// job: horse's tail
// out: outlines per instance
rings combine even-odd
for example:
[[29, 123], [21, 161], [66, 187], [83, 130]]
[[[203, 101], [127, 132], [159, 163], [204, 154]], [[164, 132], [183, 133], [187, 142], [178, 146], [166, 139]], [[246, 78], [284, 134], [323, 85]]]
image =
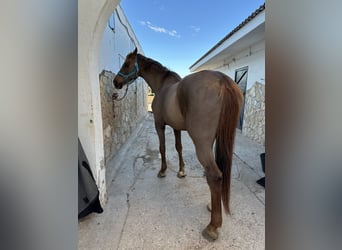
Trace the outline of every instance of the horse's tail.
[[226, 213], [230, 213], [229, 203], [230, 197], [230, 193], [231, 173], [233, 154], [233, 150], [235, 135], [236, 128], [238, 121], [243, 100], [243, 96], [241, 91], [237, 84], [233, 80], [226, 76], [221, 80], [221, 91], [222, 101], [221, 112], [218, 126], [216, 136], [215, 159], [218, 166], [222, 173], [223, 178], [222, 183], [222, 200]]

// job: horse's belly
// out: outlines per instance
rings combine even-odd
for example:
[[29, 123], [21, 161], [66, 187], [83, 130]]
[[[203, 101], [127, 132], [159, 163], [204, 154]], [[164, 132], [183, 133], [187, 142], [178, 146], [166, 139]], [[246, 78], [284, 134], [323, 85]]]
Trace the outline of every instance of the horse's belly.
[[177, 130], [185, 130], [185, 122], [182, 116], [175, 113], [173, 114], [168, 114], [168, 115], [165, 119], [165, 123], [173, 128]]
[[177, 98], [176, 91], [173, 91], [172, 93], [166, 101], [165, 110], [164, 115], [163, 113], [165, 123], [178, 130], [185, 130], [185, 120], [181, 112]]

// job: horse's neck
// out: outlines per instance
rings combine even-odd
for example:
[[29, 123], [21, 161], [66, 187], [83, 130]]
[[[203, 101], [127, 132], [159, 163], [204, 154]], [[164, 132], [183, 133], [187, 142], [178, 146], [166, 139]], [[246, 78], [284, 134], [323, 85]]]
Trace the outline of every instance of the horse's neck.
[[156, 93], [164, 84], [164, 77], [166, 73], [167, 72], [160, 69], [160, 68], [152, 64], [154, 63], [150, 61], [152, 59], [147, 59], [147, 58], [139, 54], [138, 55], [138, 61], [140, 69], [140, 75], [148, 84], [151, 88], [154, 93]]

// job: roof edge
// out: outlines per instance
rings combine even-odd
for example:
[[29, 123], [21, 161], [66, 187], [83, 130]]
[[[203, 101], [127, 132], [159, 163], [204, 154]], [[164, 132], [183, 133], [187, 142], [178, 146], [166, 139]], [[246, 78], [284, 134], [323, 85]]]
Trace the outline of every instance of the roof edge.
[[253, 19], [260, 13], [265, 10], [265, 3], [264, 3], [256, 10], [242, 22], [230, 32], [222, 39], [208, 51], [194, 63], [188, 68], [190, 69], [196, 65], [198, 63], [212, 52], [222, 44], [234, 34], [248, 23]]

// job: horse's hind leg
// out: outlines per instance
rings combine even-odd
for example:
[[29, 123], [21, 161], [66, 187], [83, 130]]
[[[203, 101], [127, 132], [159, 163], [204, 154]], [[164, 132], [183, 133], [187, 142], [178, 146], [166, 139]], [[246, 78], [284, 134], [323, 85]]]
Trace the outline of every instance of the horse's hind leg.
[[164, 177], [167, 175], [165, 174], [167, 167], [166, 163], [165, 148], [165, 126], [164, 124], [162, 125], [156, 123], [155, 125], [155, 129], [156, 128], [159, 140], [159, 148], [161, 156], [162, 161], [161, 166], [161, 168], [158, 174], [158, 177]]
[[208, 184], [210, 189], [211, 201], [211, 218], [210, 222], [206, 228], [204, 229], [203, 233], [208, 235], [215, 241], [218, 237], [218, 233], [217, 228], [222, 227], [222, 212], [221, 203], [222, 181], [222, 174], [216, 164], [212, 151], [206, 156], [198, 156], [198, 158], [203, 165], [204, 162], [206, 176]]
[[[196, 150], [197, 157], [199, 161], [204, 168], [207, 181], [210, 189], [211, 199], [211, 218], [210, 222], [207, 226], [203, 231], [203, 236], [210, 240], [215, 240], [219, 237], [218, 228], [222, 226], [222, 211], [221, 204], [222, 182], [222, 173], [216, 163], [213, 150], [213, 145], [215, 137], [216, 130], [216, 126], [210, 126], [203, 119], [201, 127], [197, 126], [189, 127], [188, 131], [194, 143]], [[205, 133], [203, 131], [204, 124], [206, 128]]]
[[182, 131], [174, 129], [175, 141], [175, 146], [178, 153], [179, 159], [179, 172], [177, 173], [177, 177], [181, 178], [186, 176], [184, 169], [184, 165], [185, 165], [183, 160], [182, 153], [181, 133], [181, 132]]
[[211, 218], [210, 222], [204, 230], [203, 232], [204, 236], [208, 236], [215, 241], [218, 237], [218, 233], [217, 229], [222, 226], [222, 214], [221, 203], [222, 181], [222, 174], [215, 161], [213, 152], [211, 148], [206, 148], [202, 149], [201, 146], [199, 147], [196, 146], [196, 151], [198, 159], [205, 169], [206, 178], [210, 189], [211, 197]]

